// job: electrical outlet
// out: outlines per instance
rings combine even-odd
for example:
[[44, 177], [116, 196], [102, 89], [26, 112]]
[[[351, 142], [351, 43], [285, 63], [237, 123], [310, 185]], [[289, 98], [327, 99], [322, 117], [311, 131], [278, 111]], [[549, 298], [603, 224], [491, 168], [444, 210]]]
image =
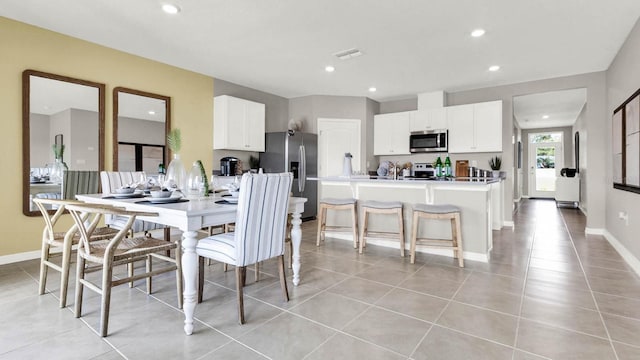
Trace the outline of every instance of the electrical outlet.
[[618, 213], [618, 218], [625, 221], [625, 225], [628, 226], [629, 224], [628, 213], [624, 211], [622, 211]]

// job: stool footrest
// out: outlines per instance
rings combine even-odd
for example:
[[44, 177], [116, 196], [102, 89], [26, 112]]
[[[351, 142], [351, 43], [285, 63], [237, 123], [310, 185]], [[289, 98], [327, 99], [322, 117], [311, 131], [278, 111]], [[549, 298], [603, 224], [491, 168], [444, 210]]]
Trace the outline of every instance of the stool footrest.
[[[458, 246], [453, 246], [453, 241], [449, 239], [433, 239], [421, 238], [417, 238], [416, 241], [416, 245], [421, 246], [419, 245], [426, 246], [435, 246], [444, 247], [455, 248]], [[419, 242], [428, 242], [433, 244], [428, 244], [422, 243], [422, 244]], [[437, 244], [443, 244], [441, 245], [435, 245]]]
[[398, 233], [396, 232], [378, 232], [368, 231], [366, 236], [365, 234], [365, 238], [369, 239], [370, 238], [391, 238], [397, 240], [398, 238]]

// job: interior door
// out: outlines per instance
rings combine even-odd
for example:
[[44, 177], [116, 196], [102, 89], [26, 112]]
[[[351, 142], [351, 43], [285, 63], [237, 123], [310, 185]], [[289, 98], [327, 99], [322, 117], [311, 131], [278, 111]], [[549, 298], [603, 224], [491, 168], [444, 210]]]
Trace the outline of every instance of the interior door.
[[529, 148], [529, 197], [555, 198], [556, 177], [560, 176], [560, 170], [563, 166], [563, 157], [562, 144], [557, 142], [548, 142], [544, 143], [530, 143]]
[[352, 154], [352, 170], [359, 173], [361, 162], [361, 144], [360, 119], [334, 119], [318, 118], [318, 177], [338, 176], [342, 175], [344, 156], [347, 152]]

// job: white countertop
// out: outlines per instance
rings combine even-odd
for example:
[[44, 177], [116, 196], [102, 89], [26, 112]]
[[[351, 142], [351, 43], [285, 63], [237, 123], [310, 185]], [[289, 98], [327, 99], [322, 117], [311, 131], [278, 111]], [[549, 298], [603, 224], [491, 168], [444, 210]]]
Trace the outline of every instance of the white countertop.
[[417, 183], [442, 184], [459, 184], [480, 185], [484, 185], [499, 182], [502, 178], [492, 178], [476, 177], [472, 178], [464, 177], [456, 177], [447, 179], [435, 180], [416, 178], [400, 179], [396, 180], [394, 179], [373, 177], [361, 175], [357, 175], [355, 176], [347, 177], [339, 176], [316, 178], [307, 178], [308, 180], [325, 181], [352, 182], [369, 182], [392, 183], [404, 184]]

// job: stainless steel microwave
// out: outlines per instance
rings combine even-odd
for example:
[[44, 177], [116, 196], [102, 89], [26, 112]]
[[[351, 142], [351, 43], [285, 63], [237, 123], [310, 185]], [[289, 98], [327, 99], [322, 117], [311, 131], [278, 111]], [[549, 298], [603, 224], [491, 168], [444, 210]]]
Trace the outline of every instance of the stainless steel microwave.
[[448, 148], [448, 130], [436, 130], [434, 131], [427, 131], [411, 132], [410, 137], [410, 153], [436, 152], [447, 152]]

